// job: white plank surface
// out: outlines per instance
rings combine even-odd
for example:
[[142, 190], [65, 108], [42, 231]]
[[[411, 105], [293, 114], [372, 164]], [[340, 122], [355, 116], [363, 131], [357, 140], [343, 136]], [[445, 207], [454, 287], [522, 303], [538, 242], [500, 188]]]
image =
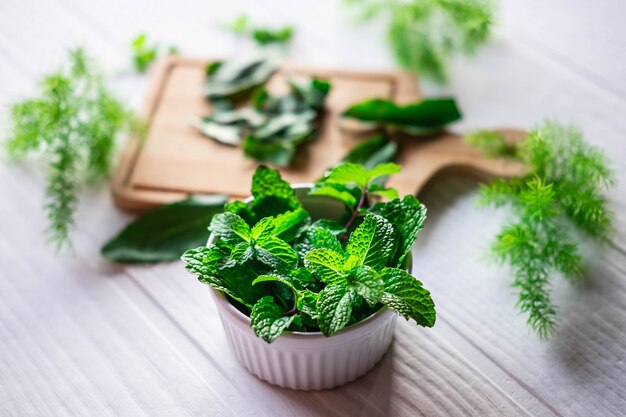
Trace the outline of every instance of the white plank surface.
[[[34, 164], [28, 167], [0, 166], [0, 342], [0, 415], [104, 415], [311, 416], [522, 415], [601, 416], [626, 414], [626, 231], [625, 196], [626, 164], [626, 107], [624, 3], [617, 0], [586, 1], [506, 1], [501, 5], [501, 21], [494, 41], [472, 59], [456, 59], [447, 88], [426, 85], [426, 91], [449, 91], [459, 99], [466, 117], [457, 130], [489, 126], [530, 127], [546, 116], [581, 126], [590, 141], [604, 148], [615, 161], [619, 182], [611, 197], [619, 230], [615, 245], [595, 252], [588, 263], [587, 281], [578, 289], [558, 281], [553, 290], [563, 321], [560, 334], [546, 343], [527, 333], [523, 317], [516, 314], [508, 271], [479, 261], [503, 219], [503, 212], [476, 211], [472, 201], [476, 183], [466, 179], [436, 179], [422, 195], [430, 214], [426, 229], [414, 251], [417, 273], [436, 298], [439, 318], [435, 329], [423, 330], [404, 322], [398, 325], [393, 349], [376, 369], [362, 379], [335, 390], [305, 393], [275, 388], [245, 373], [228, 352], [221, 325], [207, 291], [183, 270], [179, 263], [150, 267], [119, 268], [108, 265], [97, 254], [101, 244], [130, 218], [113, 207], [105, 186], [84, 192], [75, 239], [75, 253], [56, 255], [43, 239], [42, 179]], [[245, 11], [262, 23], [293, 23], [298, 31], [289, 56], [300, 63], [364, 69], [388, 69], [394, 66], [383, 41], [384, 25], [350, 26], [349, 15], [337, 0], [298, 2], [283, 0], [180, 1], [118, 0], [106, 2], [23, 0], [0, 1], [0, 99], [4, 104], [31, 93], [35, 77], [61, 62], [67, 47], [83, 43], [115, 74], [110, 80], [118, 92], [134, 105], [140, 104], [146, 80], [130, 71], [128, 42], [143, 29], [155, 39], [178, 45], [183, 52], [199, 56], [226, 56], [251, 46], [220, 30], [215, 23], [227, 21]]]

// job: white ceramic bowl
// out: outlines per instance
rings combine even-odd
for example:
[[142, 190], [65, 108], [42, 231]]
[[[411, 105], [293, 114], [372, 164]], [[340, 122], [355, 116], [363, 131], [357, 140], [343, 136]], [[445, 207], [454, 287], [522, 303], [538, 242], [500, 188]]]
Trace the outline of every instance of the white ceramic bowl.
[[[229, 344], [237, 359], [247, 370], [263, 380], [287, 388], [302, 390], [315, 390], [332, 388], [354, 380], [371, 370], [382, 358], [388, 349], [392, 340], [397, 314], [383, 308], [363, 321], [347, 327], [331, 337], [325, 337], [321, 332], [285, 332], [270, 345], [256, 336], [250, 326], [250, 318], [235, 308], [220, 291], [212, 290]], [[343, 212], [343, 206], [335, 200], [323, 197], [306, 195], [310, 184], [295, 184], [294, 188], [303, 205], [314, 218], [322, 218], [338, 219]], [[215, 242], [216, 236], [210, 235], [208, 246]]]

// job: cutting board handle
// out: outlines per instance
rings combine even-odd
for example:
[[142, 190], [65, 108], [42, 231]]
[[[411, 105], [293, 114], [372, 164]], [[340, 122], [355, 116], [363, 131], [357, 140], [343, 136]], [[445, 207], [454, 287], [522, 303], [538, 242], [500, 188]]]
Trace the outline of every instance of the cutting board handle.
[[[462, 136], [448, 133], [439, 136], [424, 139], [404, 138], [399, 140], [398, 162], [402, 167], [402, 171], [389, 179], [388, 186], [396, 188], [401, 195], [411, 194], [418, 195], [429, 181], [436, 176], [449, 173], [465, 175], [471, 175], [482, 180], [494, 177], [510, 177], [523, 175], [526, 168], [521, 162], [508, 158], [491, 158], [486, 156], [479, 150], [474, 149], [465, 143]], [[526, 135], [525, 131], [510, 129], [500, 129], [507, 141], [520, 142]]]

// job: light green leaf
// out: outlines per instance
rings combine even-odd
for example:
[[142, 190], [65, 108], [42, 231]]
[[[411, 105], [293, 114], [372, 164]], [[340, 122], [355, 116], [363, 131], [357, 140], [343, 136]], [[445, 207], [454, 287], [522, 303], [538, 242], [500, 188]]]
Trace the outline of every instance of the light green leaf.
[[220, 249], [215, 247], [209, 248], [202, 246], [195, 249], [188, 250], [183, 254], [181, 258], [185, 264], [185, 268], [202, 282], [212, 286], [217, 289], [223, 289], [219, 270], [227, 258], [227, 254]]
[[278, 338], [284, 330], [288, 328], [296, 315], [288, 316], [284, 316], [281, 307], [276, 304], [271, 296], [265, 296], [258, 301], [254, 306], [250, 315], [251, 321], [251, 326], [257, 336], [270, 343]]
[[305, 266], [315, 274], [318, 279], [328, 284], [343, 285], [347, 284], [347, 275], [343, 269], [344, 257], [337, 252], [331, 249], [316, 249], [307, 253], [305, 259]]
[[397, 190], [393, 188], [385, 188], [380, 186], [376, 184], [373, 184], [368, 187], [368, 193], [371, 195], [377, 195], [385, 198], [389, 200], [393, 200], [399, 198], [399, 195]]
[[230, 259], [241, 264], [246, 262], [255, 257], [256, 253], [254, 247], [247, 242], [243, 242], [236, 245], [233, 249], [230, 255]]
[[242, 242], [249, 242], [251, 235], [251, 230], [247, 223], [239, 216], [230, 212], [226, 212], [215, 215], [212, 220], [210, 226], [210, 230], [218, 236], [220, 240], [230, 245], [236, 245]]
[[321, 187], [313, 189], [309, 194], [314, 195], [328, 196], [337, 199], [348, 207], [353, 208], [357, 205], [357, 200], [355, 196], [346, 189], [339, 184], [330, 183], [330, 184], [321, 186]]
[[363, 297], [367, 301], [369, 305], [373, 307], [380, 301], [383, 294], [384, 284], [382, 277], [372, 268], [368, 266], [359, 266], [354, 273], [352, 283], [357, 293]]
[[205, 82], [204, 91], [206, 97], [212, 100], [225, 99], [239, 99], [248, 94], [256, 87], [264, 84], [277, 69], [276, 62], [261, 56], [246, 56], [239, 58], [222, 62], [218, 65], [211, 66]]
[[368, 174], [364, 167], [360, 165], [351, 163], [343, 163], [332, 168], [325, 179], [326, 183], [331, 184], [356, 184], [364, 188], [367, 185], [369, 178]]
[[427, 327], [432, 327], [435, 322], [436, 316], [434, 303], [428, 290], [422, 287], [422, 283], [406, 272], [397, 268], [384, 268], [381, 273], [384, 283], [384, 290], [381, 301], [391, 309], [397, 312], [407, 319], [411, 319], [415, 320], [417, 324]]
[[373, 168], [372, 170], [368, 171], [368, 180], [370, 181], [378, 177], [392, 175], [400, 172], [401, 169], [399, 165], [394, 163], [390, 162], [389, 163], [381, 164]]
[[386, 265], [393, 249], [394, 239], [394, 231], [390, 222], [380, 215], [368, 214], [358, 228], [354, 230], [350, 236], [348, 244], [346, 248], [346, 253], [352, 256], [357, 260], [357, 265], [368, 265], [375, 269], [380, 269]]
[[388, 265], [393, 266], [400, 266], [409, 252], [416, 239], [418, 233], [422, 230], [426, 217], [426, 208], [414, 196], [408, 195], [401, 199], [396, 199], [389, 202], [385, 205], [382, 211], [382, 216], [386, 218], [393, 226], [396, 232], [397, 240], [397, 245], [394, 253]]
[[267, 217], [262, 219], [252, 228], [251, 234], [251, 238], [259, 241], [263, 241], [268, 239], [274, 235], [274, 217]]
[[303, 226], [307, 224], [307, 220], [309, 219], [309, 215], [307, 211], [303, 209], [297, 209], [297, 210], [286, 212], [275, 217], [273, 221], [274, 229], [273, 234], [285, 242], [290, 242], [299, 236], [302, 231]]
[[352, 306], [355, 296], [354, 289], [345, 286], [329, 285], [319, 294], [317, 305], [318, 321], [320, 329], [325, 336], [332, 336], [345, 327], [349, 320], [352, 312]]

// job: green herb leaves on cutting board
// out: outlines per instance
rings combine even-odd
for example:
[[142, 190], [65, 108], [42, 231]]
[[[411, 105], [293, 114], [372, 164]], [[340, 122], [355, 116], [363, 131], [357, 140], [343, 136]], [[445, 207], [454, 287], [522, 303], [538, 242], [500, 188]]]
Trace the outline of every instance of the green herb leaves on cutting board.
[[320, 331], [327, 336], [332, 336], [347, 326], [367, 318], [385, 306], [422, 326], [431, 327], [435, 322], [435, 309], [430, 294], [421, 283], [405, 271], [410, 249], [424, 223], [426, 210], [413, 195], [397, 199], [397, 193], [378, 184], [375, 180], [398, 172], [400, 167], [391, 163], [376, 166], [369, 169], [355, 163], [344, 163], [333, 168], [310, 192], [339, 200], [346, 207], [341, 221], [314, 218], [302, 205], [291, 186], [281, 178], [278, 172], [264, 166], [258, 168], [252, 180], [253, 199], [250, 203], [234, 202], [227, 204], [225, 212], [214, 216], [209, 228], [216, 238], [211, 247], [201, 246], [187, 251], [182, 257], [187, 269], [202, 282], [226, 294], [232, 304], [251, 318], [251, 325], [257, 336], [270, 343], [287, 330], [309, 332]]
[[44, 76], [39, 83], [36, 96], [14, 104], [10, 108], [10, 136], [4, 145], [13, 160], [20, 160], [30, 154], [38, 154], [47, 162], [45, 211], [49, 220], [48, 232], [52, 241], [59, 247], [70, 242], [70, 233], [74, 225], [74, 216], [78, 203], [77, 191], [84, 183], [93, 183], [107, 177], [111, 168], [116, 136], [124, 132], [140, 132], [141, 128], [131, 112], [107, 89], [99, 68], [93, 63], [82, 48], [68, 52], [68, 63], [60, 69]]
[[381, 17], [386, 20], [388, 25], [387, 34], [389, 45], [398, 63], [406, 69], [440, 82], [446, 81], [448, 62], [454, 57], [461, 54], [469, 55], [474, 53], [490, 39], [494, 16], [494, 0], [344, 0], [358, 11], [359, 20], [369, 20]]
[[285, 44], [290, 42], [294, 33], [294, 28], [290, 26], [285, 26], [278, 28], [270, 28], [250, 25], [250, 18], [246, 15], [241, 15], [226, 27], [234, 33], [242, 36], [246, 36], [252, 39], [260, 46], [264, 46], [272, 44]]
[[574, 127], [547, 121], [531, 130], [525, 140], [518, 144], [507, 143], [497, 131], [480, 131], [468, 136], [468, 142], [485, 150], [489, 155], [512, 157], [520, 160], [528, 166], [528, 172], [525, 176], [508, 180], [498, 179], [481, 187], [479, 205], [511, 208], [510, 216], [493, 243], [492, 252], [497, 259], [508, 264], [514, 275], [513, 285], [519, 293], [518, 305], [519, 311], [528, 314], [528, 326], [542, 338], [550, 337], [557, 329], [557, 309], [552, 300], [551, 293], [552, 281], [555, 275], [561, 274], [572, 282], [578, 282], [583, 272], [583, 249], [580, 244], [582, 238], [587, 237], [599, 243], [609, 242], [613, 233], [612, 214], [603, 195], [615, 182], [614, 173], [606, 156], [598, 149], [586, 143], [581, 132]]
[[426, 99], [416, 103], [412, 103], [404, 106], [398, 105], [391, 101], [383, 99], [369, 99], [353, 105], [343, 112], [342, 117], [356, 119], [362, 122], [385, 127], [390, 127], [402, 132], [413, 135], [426, 135], [440, 132], [447, 125], [461, 119], [461, 114], [453, 98], [440, 98], [438, 99]]
[[206, 229], [214, 215], [223, 211], [224, 207], [228, 200], [226, 196], [218, 195], [194, 195], [183, 200], [159, 207], [144, 214], [127, 226], [102, 247], [101, 253], [104, 257], [113, 262], [124, 263], [154, 263], [178, 260], [184, 251], [190, 247], [207, 243]]
[[[287, 78], [290, 93], [280, 96], [271, 95], [264, 86], [277, 69], [275, 61], [262, 57], [247, 58], [208, 65], [205, 94], [214, 106], [212, 113], [194, 122], [194, 126], [204, 135], [222, 144], [242, 147], [244, 154], [251, 159], [281, 167], [290, 165], [295, 157], [299, 146], [313, 139], [318, 126], [325, 99], [330, 90], [330, 84], [324, 80], [316, 79], [296, 80]], [[243, 107], [237, 104], [247, 99], [249, 104]]]

